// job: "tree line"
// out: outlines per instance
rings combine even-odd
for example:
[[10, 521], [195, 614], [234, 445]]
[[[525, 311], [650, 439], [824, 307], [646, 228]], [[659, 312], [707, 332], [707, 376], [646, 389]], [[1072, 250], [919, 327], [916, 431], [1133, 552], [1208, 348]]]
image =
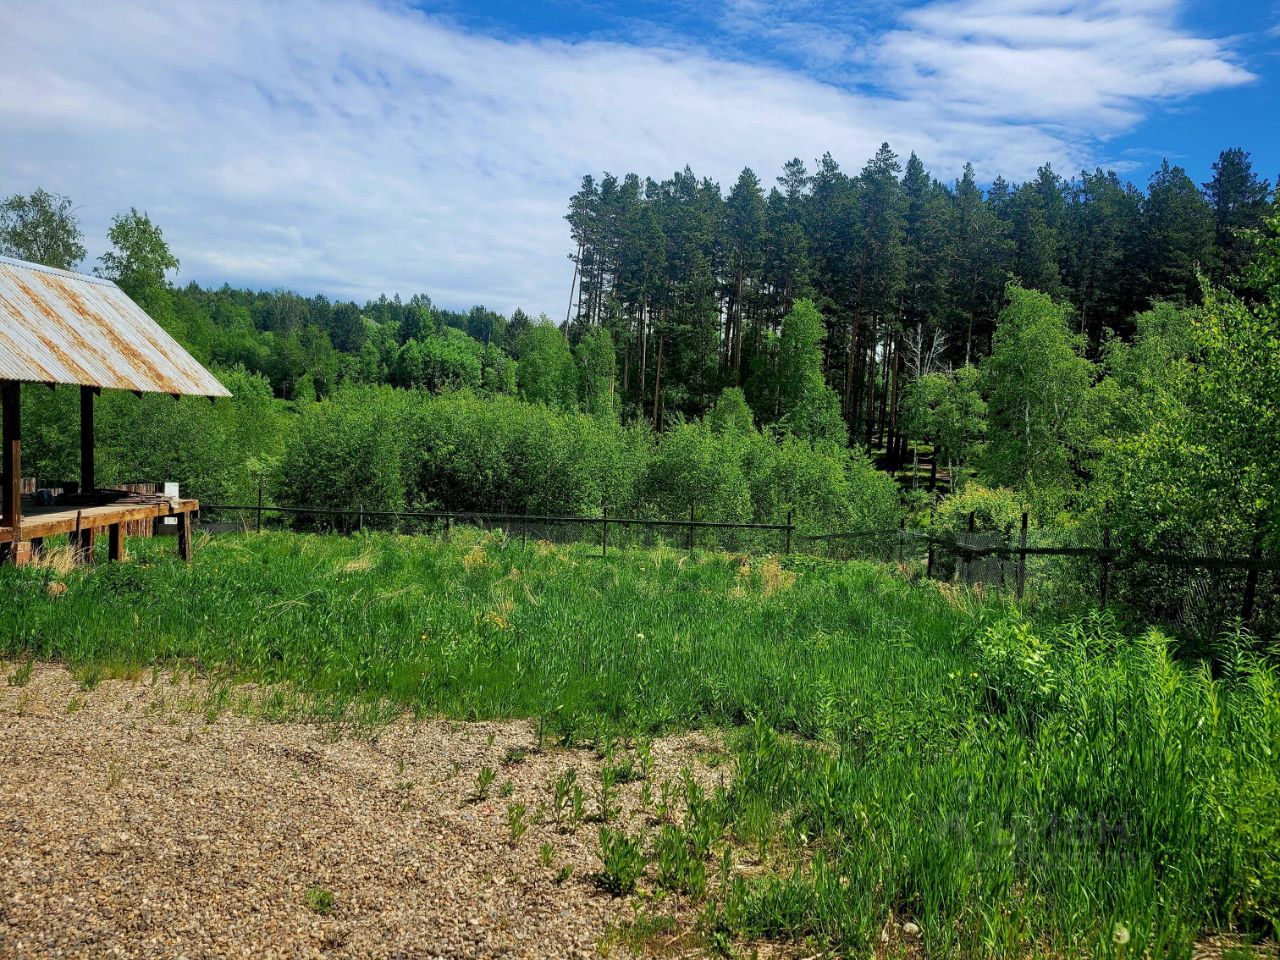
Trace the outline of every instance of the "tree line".
[[998, 178], [984, 190], [971, 164], [949, 185], [936, 179], [913, 152], [904, 164], [887, 143], [856, 173], [845, 172], [828, 153], [811, 168], [798, 158], [788, 162], [772, 187], [745, 168], [725, 197], [719, 185], [686, 169], [661, 182], [634, 174], [585, 176], [568, 209], [575, 273], [566, 325], [572, 342], [596, 327], [609, 330], [619, 352], [620, 391], [627, 409], [661, 428], [666, 414], [700, 415], [725, 386], [741, 386], [762, 423], [780, 416], [768, 373], [780, 363], [776, 336], [795, 299], [810, 297], [824, 317], [823, 377], [838, 392], [845, 421], [866, 442], [893, 432], [902, 385], [932, 371], [969, 365], [990, 353], [1007, 282], [1013, 281], [1067, 303], [1089, 357], [1098, 358], [1110, 337], [1131, 338], [1134, 316], [1156, 301], [1192, 304], [1200, 301], [1200, 275], [1221, 283], [1238, 275], [1248, 256], [1240, 232], [1262, 226], [1272, 186], [1254, 172], [1248, 153], [1235, 147], [1219, 154], [1210, 180], [1198, 186], [1181, 167], [1163, 163], [1142, 189], [1101, 168], [1064, 179], [1048, 163], [1023, 184]]

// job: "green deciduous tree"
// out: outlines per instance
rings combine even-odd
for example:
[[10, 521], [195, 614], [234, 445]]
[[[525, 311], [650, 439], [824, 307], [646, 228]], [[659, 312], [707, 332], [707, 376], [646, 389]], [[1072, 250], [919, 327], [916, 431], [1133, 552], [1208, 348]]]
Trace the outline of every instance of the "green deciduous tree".
[[85, 258], [86, 250], [71, 199], [38, 188], [29, 196], [14, 194], [0, 203], [0, 254], [71, 271]]
[[167, 286], [166, 273], [179, 268], [180, 262], [171, 252], [158, 225], [154, 224], [146, 213], [131, 207], [130, 213], [114, 216], [108, 236], [113, 248], [101, 256], [98, 273], [116, 282], [126, 294], [140, 301], [148, 291]]
[[805, 299], [796, 302], [783, 321], [781, 337], [779, 341], [775, 392], [780, 423], [785, 430], [807, 440], [836, 443], [842, 446], [847, 443], [848, 431], [840, 412], [840, 399], [827, 384], [822, 373], [822, 341], [825, 335], [823, 317], [811, 300]]
[[582, 408], [589, 413], [610, 417], [616, 412], [616, 357], [613, 340], [609, 331], [601, 326], [588, 331], [579, 341], [574, 351], [577, 365], [579, 390]]
[[982, 367], [988, 406], [988, 442], [982, 461], [982, 474], [995, 486], [1009, 486], [1021, 491], [1044, 510], [1059, 508], [1081, 479], [1085, 459], [1097, 438], [1093, 392], [1096, 367], [1083, 356], [1085, 339], [1069, 330], [1070, 307], [1043, 294], [1012, 285], [1007, 290], [1008, 304], [997, 317], [993, 351]]
[[519, 346], [520, 361], [517, 375], [520, 392], [525, 399], [565, 409], [574, 409], [578, 396], [577, 370], [568, 341], [560, 330], [549, 322], [541, 322], [530, 326], [522, 336]]

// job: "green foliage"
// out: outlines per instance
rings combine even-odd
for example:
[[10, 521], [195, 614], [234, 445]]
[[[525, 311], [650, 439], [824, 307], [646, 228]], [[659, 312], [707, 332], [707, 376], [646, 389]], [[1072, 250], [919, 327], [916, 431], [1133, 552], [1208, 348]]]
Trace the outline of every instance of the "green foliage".
[[778, 343], [778, 359], [775, 391], [783, 429], [807, 440], [844, 446], [848, 443], [848, 430], [841, 415], [839, 398], [824, 380], [822, 342], [825, 336], [824, 318], [810, 299], [797, 300], [782, 322], [781, 336]]
[[710, 429], [717, 434], [733, 433], [745, 435], [750, 435], [756, 432], [753, 415], [741, 388], [731, 387], [723, 390], [712, 409], [707, 413], [706, 422]]
[[71, 199], [36, 188], [29, 197], [14, 193], [0, 204], [0, 254], [61, 269], [73, 270], [87, 255]]
[[1028, 506], [1020, 496], [1008, 488], [991, 488], [975, 482], [969, 482], [958, 492], [942, 499], [936, 507], [931, 522], [933, 528], [958, 536], [967, 531], [970, 512], [974, 515], [974, 529], [982, 531], [992, 531], [1008, 534], [1020, 527], [1022, 513], [1028, 510]]
[[446, 327], [438, 333], [429, 335], [421, 341], [411, 338], [399, 347], [393, 366], [393, 377], [396, 385], [438, 391], [463, 388], [479, 389], [483, 382], [482, 346], [462, 331]]
[[1259, 256], [1249, 276], [1252, 296], [1244, 300], [1217, 288], [1207, 288], [1203, 307], [1185, 313], [1163, 305], [1139, 317], [1138, 337], [1132, 346], [1116, 346], [1109, 354], [1116, 410], [1094, 496], [1124, 540], [1147, 546], [1213, 542], [1226, 552], [1248, 552], [1259, 529], [1272, 552], [1280, 548], [1280, 422], [1275, 401], [1280, 392], [1280, 245], [1274, 231], [1258, 238]]
[[1050, 659], [1050, 647], [1037, 634], [1031, 624], [1016, 618], [1006, 618], [984, 629], [978, 636], [975, 644], [977, 675], [983, 686], [988, 705], [1000, 713], [1016, 715], [1027, 730], [1051, 709], [1060, 693], [1060, 683]]
[[678, 425], [661, 435], [639, 481], [639, 497], [647, 509], [657, 516], [674, 517], [686, 515], [692, 506], [698, 518], [728, 521], [748, 521], [752, 514], [751, 491], [742, 467], [741, 452], [734, 444], [724, 442], [703, 423], [687, 423]]
[[518, 347], [520, 360], [517, 377], [521, 396], [530, 401], [564, 409], [575, 409], [578, 397], [578, 372], [568, 342], [561, 331], [549, 322], [539, 322], [528, 327], [522, 335]]
[[601, 888], [615, 896], [625, 896], [634, 892], [638, 881], [643, 875], [647, 863], [644, 851], [643, 837], [627, 835], [624, 831], [601, 827], [599, 833], [599, 857], [601, 861], [601, 869], [596, 876], [596, 881]]
[[756, 522], [782, 522], [789, 510], [794, 511], [794, 519], [801, 533], [826, 533], [839, 530], [882, 529], [893, 526], [899, 513], [897, 487], [888, 475], [874, 468], [867, 457], [859, 451], [841, 449], [826, 445], [814, 445], [795, 437], [784, 435], [776, 442], [762, 440], [752, 445], [744, 463], [751, 494]]
[[167, 285], [166, 274], [180, 266], [179, 260], [172, 253], [159, 226], [153, 223], [145, 212], [141, 213], [135, 208], [131, 208], [129, 213], [115, 216], [108, 232], [108, 238], [113, 248], [100, 257], [102, 275], [115, 281], [127, 295], [135, 299], [142, 298], [147, 292]]
[[981, 373], [973, 366], [963, 366], [954, 371], [925, 374], [907, 386], [902, 399], [902, 413], [905, 429], [912, 435], [932, 441], [950, 466], [953, 480], [956, 465], [970, 463], [983, 449], [982, 442], [987, 432], [987, 405], [981, 394]]
[[598, 327], [587, 332], [579, 341], [574, 351], [578, 370], [578, 380], [582, 409], [597, 416], [613, 416], [616, 408], [615, 402], [616, 358], [612, 336], [606, 328]]
[[1082, 462], [1096, 441], [1097, 415], [1093, 389], [1096, 367], [1082, 356], [1084, 340], [1070, 331], [1068, 320], [1069, 307], [1039, 293], [1010, 285], [1007, 291], [1009, 303], [999, 314], [991, 356], [984, 363], [983, 372], [988, 398], [989, 439], [982, 461], [982, 475], [995, 485], [1016, 487], [1047, 511], [1059, 505], [1075, 489]]
[[645, 432], [621, 427], [617, 422], [504, 397], [482, 398], [467, 392], [449, 394], [405, 396], [402, 463], [409, 502], [421, 507], [446, 507], [453, 510], [508, 511], [539, 513], [597, 513], [603, 504], [626, 505], [632, 501], [633, 487], [648, 442]]
[[[300, 412], [285, 443], [280, 468], [279, 492], [287, 503], [343, 510], [392, 511], [404, 508], [404, 491], [401, 469], [404, 396], [388, 388], [353, 388], [330, 400], [309, 405]], [[349, 528], [356, 523], [354, 518], [327, 520], [317, 517], [317, 521]]]

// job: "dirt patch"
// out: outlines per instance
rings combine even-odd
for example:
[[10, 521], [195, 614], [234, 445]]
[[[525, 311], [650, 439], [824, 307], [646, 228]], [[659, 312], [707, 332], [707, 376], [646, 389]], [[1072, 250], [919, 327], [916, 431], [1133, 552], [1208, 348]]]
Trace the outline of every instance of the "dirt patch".
[[[336, 736], [334, 726], [269, 722], [229, 710], [212, 715], [205, 681], [149, 672], [134, 680], [103, 680], [88, 691], [60, 666], [0, 664], [0, 957], [553, 957], [596, 956], [608, 928], [635, 917], [631, 904], [599, 891], [590, 878], [599, 867], [595, 824], [562, 829], [552, 821], [553, 781], [573, 766], [589, 795], [601, 763], [593, 750], [541, 750], [529, 722], [471, 723], [401, 720], [375, 731]], [[655, 742], [652, 787], [688, 767], [709, 783], [729, 774], [704, 759], [717, 750], [713, 738], [699, 734]], [[641, 782], [620, 785], [618, 824], [639, 829]], [[524, 804], [528, 830], [513, 843], [509, 804]], [[687, 930], [694, 911], [673, 901], [662, 905]], [[485, 798], [477, 799], [481, 769], [495, 772]], [[251, 701], [253, 688], [236, 688]]]

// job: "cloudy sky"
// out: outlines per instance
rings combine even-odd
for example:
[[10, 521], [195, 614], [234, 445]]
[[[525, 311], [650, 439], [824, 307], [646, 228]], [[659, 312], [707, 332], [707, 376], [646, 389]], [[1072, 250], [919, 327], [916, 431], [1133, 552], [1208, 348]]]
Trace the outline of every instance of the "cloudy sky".
[[72, 196], [95, 257], [112, 214], [137, 205], [161, 225], [183, 265], [178, 280], [300, 290], [362, 300], [382, 292], [427, 293], [440, 305], [563, 312], [571, 283], [565, 205], [584, 173], [605, 171], [664, 177], [685, 164], [728, 187], [745, 164], [769, 182], [791, 156], [812, 160], [829, 150], [846, 169], [858, 169], [884, 139], [904, 155], [914, 149], [938, 177], [951, 180], [970, 159], [982, 178], [1025, 178], [1047, 159], [1063, 170], [1105, 164], [1142, 184], [1165, 155], [1202, 180], [1222, 147], [1245, 146], [1264, 177], [1280, 173], [1280, 4], [1269, 0], [874, 0], [842, 3], [798, 0], [503, 0], [488, 3], [313, 0], [0, 1], [0, 195], [43, 187]]

